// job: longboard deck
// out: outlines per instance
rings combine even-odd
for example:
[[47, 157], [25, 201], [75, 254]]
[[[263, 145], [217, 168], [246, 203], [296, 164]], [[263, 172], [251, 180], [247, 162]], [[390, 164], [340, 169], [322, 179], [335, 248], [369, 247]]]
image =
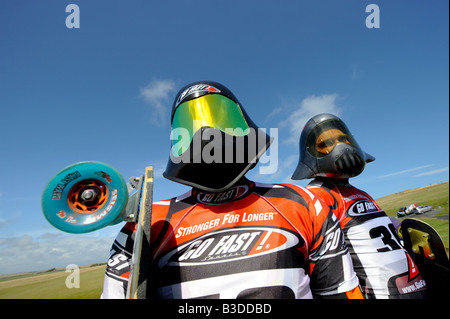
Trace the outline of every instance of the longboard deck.
[[141, 187], [142, 187], [141, 194], [135, 239], [132, 261], [131, 270], [128, 287], [128, 298], [133, 299], [147, 299], [147, 294], [148, 280], [150, 265], [150, 244], [151, 222], [153, 194], [153, 167], [146, 167], [145, 175], [143, 177]]

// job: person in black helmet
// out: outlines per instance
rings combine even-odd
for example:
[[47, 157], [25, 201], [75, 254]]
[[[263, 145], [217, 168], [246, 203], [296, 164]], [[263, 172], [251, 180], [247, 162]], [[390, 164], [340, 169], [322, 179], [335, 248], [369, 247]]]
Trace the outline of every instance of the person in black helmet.
[[[211, 80], [191, 83], [180, 90], [173, 105], [171, 123], [171, 151], [164, 175], [168, 179], [193, 187], [186, 194], [154, 203], [152, 211], [151, 247], [152, 265], [149, 280], [151, 285], [149, 295], [153, 298], [175, 299], [196, 298], [338, 298], [363, 298], [338, 221], [325, 203], [308, 191], [294, 185], [265, 185], [245, 179], [245, 173], [254, 167], [260, 157], [268, 148], [272, 139], [250, 119], [237, 99], [225, 86]], [[102, 298], [125, 298], [134, 237], [135, 223], [127, 223], [113, 245], [106, 272]]]
[[357, 176], [363, 172], [366, 163], [374, 161], [374, 157], [364, 152], [358, 144], [343, 121], [339, 118], [331, 114], [319, 114], [309, 120], [302, 131], [300, 138], [300, 157], [299, 162], [292, 176], [292, 180], [313, 179], [306, 188], [324, 199], [339, 220], [352, 257], [354, 268], [358, 276], [365, 299], [383, 299], [387, 298], [396, 299], [423, 298], [427, 297], [427, 287], [422, 275], [410, 256], [402, 246], [391, 221], [371, 196], [365, 192], [349, 184], [349, 178]]

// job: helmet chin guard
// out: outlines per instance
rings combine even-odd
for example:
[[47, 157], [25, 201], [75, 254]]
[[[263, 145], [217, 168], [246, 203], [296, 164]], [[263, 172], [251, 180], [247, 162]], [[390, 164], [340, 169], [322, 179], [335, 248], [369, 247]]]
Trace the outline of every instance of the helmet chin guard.
[[315, 116], [308, 121], [303, 130], [300, 137], [300, 157], [299, 162], [291, 178], [295, 180], [307, 179], [321, 176], [323, 177], [340, 178], [345, 179], [359, 175], [365, 169], [365, 164], [376, 159], [374, 157], [364, 152], [357, 143], [343, 121], [331, 114], [324, 113]]

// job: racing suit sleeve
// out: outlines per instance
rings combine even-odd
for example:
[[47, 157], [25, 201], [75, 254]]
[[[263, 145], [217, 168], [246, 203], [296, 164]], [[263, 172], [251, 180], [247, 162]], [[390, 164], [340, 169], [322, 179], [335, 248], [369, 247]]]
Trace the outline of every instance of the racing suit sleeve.
[[113, 243], [107, 263], [103, 288], [101, 299], [125, 299], [127, 294], [128, 279], [130, 274], [131, 263], [134, 241], [134, 235], [135, 223], [127, 223], [121, 230]]
[[[310, 265], [311, 287], [315, 298], [359, 298], [363, 299], [359, 287], [359, 282], [353, 268], [353, 264], [345, 242], [343, 232], [337, 219], [328, 206], [323, 213], [317, 217], [326, 217], [321, 229], [314, 239], [314, 245], [310, 251], [309, 261]], [[326, 286], [326, 289], [321, 288]]]
[[309, 275], [311, 279], [311, 288], [314, 298], [327, 299], [333, 298], [340, 299], [363, 299], [359, 286], [358, 278], [354, 270], [352, 260], [345, 242], [344, 235], [338, 220], [328, 205], [319, 197], [303, 188], [302, 190], [309, 198], [308, 202], [310, 215], [313, 231], [310, 240], [310, 246], [308, 259], [309, 265]]

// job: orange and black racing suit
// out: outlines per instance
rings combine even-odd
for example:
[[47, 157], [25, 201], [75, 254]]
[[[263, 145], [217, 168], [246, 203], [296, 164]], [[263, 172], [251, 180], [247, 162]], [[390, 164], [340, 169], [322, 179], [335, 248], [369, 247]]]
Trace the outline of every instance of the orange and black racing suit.
[[363, 294], [369, 299], [390, 299], [427, 298], [426, 284], [419, 270], [408, 253], [402, 246], [392, 222], [371, 196], [349, 184], [347, 179], [335, 179], [319, 177], [309, 183], [307, 189], [324, 199], [339, 220], [344, 233], [347, 245], [351, 255], [354, 267], [359, 279]]
[[[245, 179], [242, 183], [220, 193], [209, 193], [193, 189], [181, 196], [153, 203], [151, 239], [152, 269], [149, 276], [154, 298], [215, 298], [306, 298], [336, 296], [347, 298], [362, 298], [355, 272], [337, 219], [326, 204], [306, 189], [293, 185], [270, 185], [255, 183]], [[107, 267], [102, 298], [124, 298], [126, 294], [136, 224], [127, 223], [121, 231], [113, 245]]]

